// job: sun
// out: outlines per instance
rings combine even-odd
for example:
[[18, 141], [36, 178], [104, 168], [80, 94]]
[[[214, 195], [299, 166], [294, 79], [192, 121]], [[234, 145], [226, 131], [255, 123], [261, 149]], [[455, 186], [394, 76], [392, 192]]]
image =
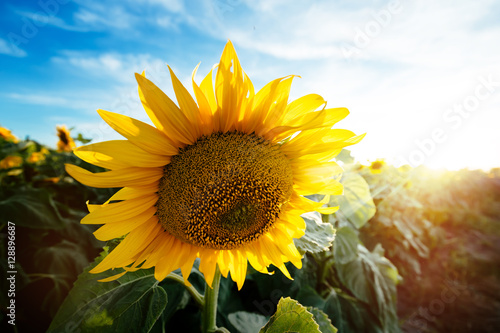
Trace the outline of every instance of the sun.
[[332, 129], [333, 125], [348, 115], [347, 108], [326, 108], [326, 103], [320, 95], [310, 94], [289, 102], [289, 94], [293, 76], [275, 79], [256, 92], [251, 81], [242, 69], [230, 40], [224, 50], [214, 78], [211, 70], [198, 86], [194, 78], [197, 68], [192, 73], [192, 83], [196, 102], [169, 67], [177, 105], [143, 74], [136, 74], [140, 99], [154, 127], [126, 116], [98, 109], [102, 118], [126, 139], [92, 144], [74, 149], [75, 154], [83, 160], [110, 170], [99, 173], [92, 173], [73, 165], [66, 165], [67, 172], [83, 184], [99, 188], [124, 187], [102, 205], [88, 205], [90, 213], [81, 222], [91, 224], [104, 224], [95, 233], [96, 238], [105, 241], [126, 235], [121, 243], [90, 272], [97, 273], [122, 267], [124, 271], [104, 281], [115, 279], [130, 271], [154, 267], [156, 279], [161, 281], [172, 271], [180, 268], [186, 283], [195, 259], [200, 258], [200, 268], [208, 285], [212, 284], [217, 265], [225, 278], [229, 273], [240, 289], [245, 281], [248, 262], [257, 271], [267, 274], [269, 265], [274, 265], [290, 278], [285, 262], [290, 262], [300, 269], [301, 257], [292, 240], [304, 236], [305, 223], [300, 215], [309, 211], [334, 212], [333, 208], [322, 208], [323, 203], [310, 200], [304, 197], [311, 194], [334, 195], [343, 193], [339, 180], [342, 170], [332, 159], [345, 147], [359, 142], [363, 137], [343, 129]]

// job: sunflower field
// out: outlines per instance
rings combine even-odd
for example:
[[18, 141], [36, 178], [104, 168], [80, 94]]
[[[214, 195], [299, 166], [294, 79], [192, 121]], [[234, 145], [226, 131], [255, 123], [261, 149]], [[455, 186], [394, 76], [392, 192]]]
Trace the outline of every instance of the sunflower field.
[[[262, 274], [249, 267], [242, 290], [229, 278], [221, 278], [216, 317], [220, 332], [499, 332], [500, 325], [500, 169], [488, 172], [465, 170], [453, 172], [404, 167], [399, 169], [378, 160], [368, 167], [355, 162], [345, 148], [337, 157], [344, 170], [341, 181], [345, 194], [330, 197], [325, 206], [340, 208], [333, 214], [307, 213], [302, 216], [306, 223], [306, 234], [294, 243], [302, 255], [302, 269], [286, 264], [293, 280], [287, 278], [280, 270], [270, 267], [271, 275]], [[90, 273], [124, 238], [118, 238], [103, 242], [94, 237], [96, 225], [79, 223], [88, 213], [85, 203], [104, 203], [118, 189], [92, 188], [75, 181], [65, 170], [64, 164], [73, 164], [95, 173], [104, 170], [81, 160], [64, 147], [72, 142], [88, 143], [81, 135], [72, 139], [67, 129], [56, 151], [29, 139], [20, 140], [4, 134], [0, 139], [0, 166], [1, 264], [3, 272], [15, 272], [15, 285], [7, 277], [2, 279], [2, 289], [15, 292], [15, 316], [17, 332], [200, 332], [205, 279], [199, 269], [199, 258], [195, 262], [189, 278], [190, 286], [185, 286], [178, 270], [162, 281], [155, 280], [153, 268], [132, 271], [111, 282], [97, 282], [120, 273], [111, 269], [94, 275]], [[2, 332], [8, 332], [13, 326], [8, 324], [11, 305], [6, 293], [1, 293]], [[310, 199], [319, 201], [323, 198], [310, 195]], [[15, 246], [15, 257], [9, 252]]]

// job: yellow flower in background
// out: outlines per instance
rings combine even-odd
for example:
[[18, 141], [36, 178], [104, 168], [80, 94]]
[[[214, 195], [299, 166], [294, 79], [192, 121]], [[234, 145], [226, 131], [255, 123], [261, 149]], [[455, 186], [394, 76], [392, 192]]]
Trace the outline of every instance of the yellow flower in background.
[[398, 169], [399, 172], [403, 173], [407, 173], [411, 171], [412, 169], [412, 167], [410, 165], [406, 164], [407, 165], [400, 166]]
[[372, 162], [370, 166], [369, 167], [370, 172], [373, 174], [378, 174], [382, 172], [386, 165], [386, 163], [384, 160], [378, 159], [376, 161]]
[[27, 158], [27, 162], [32, 163], [34, 163], [45, 160], [46, 156], [49, 152], [46, 148], [42, 148], [40, 152], [35, 152], [31, 153], [29, 157]]
[[74, 165], [66, 165], [67, 172], [83, 184], [103, 188], [124, 187], [102, 205], [88, 205], [90, 213], [81, 222], [85, 224], [105, 224], [93, 234], [103, 241], [127, 235], [123, 241], [90, 272], [97, 273], [116, 268], [125, 268], [124, 272], [102, 281], [114, 280], [129, 271], [155, 267], [155, 278], [160, 281], [175, 269], [180, 268], [186, 283], [195, 259], [200, 258], [200, 269], [211, 286], [217, 265], [225, 278], [230, 274], [240, 289], [245, 281], [248, 261], [258, 272], [267, 273], [271, 263], [290, 278], [284, 263], [291, 261], [296, 267], [301, 268], [301, 257], [292, 240], [304, 236], [305, 223], [300, 215], [310, 211], [333, 212], [335, 208], [321, 208], [322, 204], [303, 197], [310, 194], [336, 195], [343, 193], [342, 185], [338, 181], [342, 170], [332, 159], [345, 147], [359, 142], [363, 137], [342, 129], [331, 129], [335, 123], [347, 116], [348, 110], [344, 108], [325, 109], [326, 103], [320, 95], [310, 94], [288, 103], [289, 93], [293, 75], [273, 80], [256, 93], [252, 83], [241, 67], [232, 44], [228, 42], [221, 57], [213, 83], [211, 70], [198, 86], [194, 79], [197, 68], [193, 71], [192, 81], [196, 102], [169, 67], [178, 106], [143, 74], [136, 74], [141, 102], [155, 127], [126, 116], [98, 109], [102, 118], [126, 139], [97, 143], [75, 149], [75, 154], [85, 161], [112, 170], [94, 174]]
[[69, 130], [67, 129], [65, 125], [61, 125], [63, 126], [56, 126], [57, 131], [57, 135], [59, 138], [59, 140], [57, 144], [57, 150], [60, 152], [71, 152], [76, 146], [72, 138], [71, 138]]
[[0, 169], [8, 169], [17, 167], [21, 165], [22, 165], [23, 161], [22, 157], [18, 156], [8, 156], [6, 157], [0, 161]]
[[9, 141], [14, 143], [18, 143], [19, 141], [17, 137], [11, 133], [11, 131], [6, 128], [2, 127], [0, 127], [0, 138], [1, 136], [4, 140]]

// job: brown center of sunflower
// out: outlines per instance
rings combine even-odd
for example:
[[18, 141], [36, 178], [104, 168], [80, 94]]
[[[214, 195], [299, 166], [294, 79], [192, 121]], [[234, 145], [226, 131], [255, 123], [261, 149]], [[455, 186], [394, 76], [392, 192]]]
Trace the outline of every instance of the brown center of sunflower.
[[373, 170], [374, 169], [375, 170], [383, 168], [382, 167], [382, 163], [378, 161], [374, 161], [376, 162], [373, 162], [371, 166]]
[[65, 132], [62, 130], [58, 130], [58, 136], [61, 141], [62, 142], [66, 145], [67, 145], [69, 141], [67, 137], [66, 132]]
[[181, 240], [196, 246], [215, 249], [231, 249], [255, 240], [272, 226], [281, 209], [282, 205], [287, 202], [292, 192], [293, 183], [292, 170], [289, 161], [277, 145], [255, 135], [235, 132], [215, 133], [200, 138], [195, 143], [180, 150], [178, 154], [172, 158], [171, 163], [165, 166], [164, 173], [159, 185], [159, 199], [156, 204], [159, 220], [165, 230]]

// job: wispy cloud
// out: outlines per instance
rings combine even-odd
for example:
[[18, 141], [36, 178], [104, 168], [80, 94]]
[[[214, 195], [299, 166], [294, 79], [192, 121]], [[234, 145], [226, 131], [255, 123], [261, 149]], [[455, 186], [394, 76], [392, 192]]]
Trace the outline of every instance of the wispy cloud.
[[122, 54], [114, 52], [78, 51], [73, 51], [68, 50], [60, 51], [61, 55], [53, 57], [51, 61], [60, 68], [65, 68], [76, 71], [81, 75], [88, 76], [95, 76], [112, 81], [116, 83], [124, 83], [129, 84], [135, 82], [134, 72], [142, 72], [144, 69], [149, 75], [162, 77], [168, 74], [168, 70], [165, 62], [148, 54]]
[[1, 38], [0, 39], [0, 54], [5, 54], [10, 56], [19, 57], [26, 57], [27, 55], [26, 51], [23, 50], [17, 46]]
[[5, 97], [9, 99], [14, 100], [20, 103], [25, 104], [44, 106], [63, 107], [67, 109], [76, 109], [81, 110], [87, 108], [89, 104], [88, 100], [82, 99], [77, 99], [70, 97], [53, 96], [53, 92], [40, 92], [36, 94], [28, 93], [7, 93], [1, 94]]
[[21, 11], [16, 11], [16, 13], [22, 17], [28, 20], [23, 22], [33, 22], [36, 30], [39, 28], [36, 27], [53, 26], [65, 30], [79, 32], [85, 32], [89, 31], [89, 28], [82, 25], [73, 25], [66, 22], [60, 17], [53, 15], [48, 15], [41, 12]]

